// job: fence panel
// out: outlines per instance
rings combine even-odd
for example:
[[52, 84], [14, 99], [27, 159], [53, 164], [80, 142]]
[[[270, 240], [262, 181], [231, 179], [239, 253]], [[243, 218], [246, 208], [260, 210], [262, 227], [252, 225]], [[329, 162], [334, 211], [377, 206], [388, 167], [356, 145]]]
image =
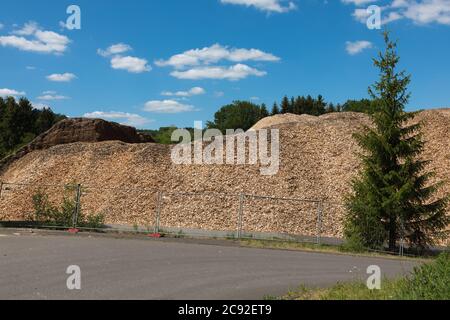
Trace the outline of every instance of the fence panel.
[[155, 225], [155, 214], [157, 203], [157, 189], [150, 189], [134, 187], [122, 187], [112, 188], [104, 187], [82, 186], [81, 207], [81, 215], [85, 221], [95, 221], [95, 219], [101, 217], [103, 222], [109, 227], [138, 231], [153, 232]]
[[336, 245], [343, 242], [335, 239], [342, 239], [344, 231], [344, 223], [346, 211], [345, 210], [345, 206], [342, 204], [334, 202], [323, 202], [322, 205], [323, 209], [322, 214], [322, 238], [333, 240], [334, 238]]
[[307, 241], [317, 241], [318, 221], [318, 201], [303, 200], [246, 195], [244, 205], [242, 224], [242, 236], [254, 238], [260, 237], [265, 233], [273, 238], [277, 238]]
[[43, 185], [2, 183], [0, 195], [0, 221], [19, 222], [32, 224], [36, 223], [69, 227], [73, 227], [73, 219], [76, 208], [77, 185]]
[[[201, 236], [202, 230], [205, 235], [234, 237], [237, 232], [238, 223], [239, 195], [214, 193], [191, 193], [174, 192], [170, 193], [163, 193], [160, 214], [160, 228], [164, 231], [187, 233], [195, 233]], [[213, 234], [212, 231], [220, 232]]]
[[[40, 185], [3, 183], [0, 187], [0, 221], [23, 221], [56, 224], [61, 226], [94, 229], [105, 227], [127, 231], [179, 233], [201, 236], [244, 238], [281, 239], [322, 243], [333, 243], [343, 236], [343, 222], [345, 211], [341, 204], [316, 200], [211, 192], [176, 192], [140, 187], [124, 187], [73, 185]], [[49, 221], [49, 216], [38, 212], [36, 196], [40, 196], [41, 205], [58, 213], [55, 221]]]

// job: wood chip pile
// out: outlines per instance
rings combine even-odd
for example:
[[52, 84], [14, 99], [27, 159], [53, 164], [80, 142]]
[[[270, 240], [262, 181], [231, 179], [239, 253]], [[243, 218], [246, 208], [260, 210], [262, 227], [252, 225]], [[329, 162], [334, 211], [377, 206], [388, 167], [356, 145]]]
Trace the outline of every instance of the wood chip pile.
[[[341, 198], [350, 191], [349, 183], [361, 167], [355, 152], [360, 151], [352, 136], [365, 125], [370, 125], [370, 121], [366, 115], [355, 113], [335, 113], [319, 117], [284, 115], [263, 119], [254, 129], [271, 128], [280, 129], [281, 163], [279, 174], [272, 176], [261, 176], [258, 165], [174, 165], [171, 160], [171, 147], [152, 143], [130, 144], [119, 142], [77, 143], [55, 146], [47, 150], [33, 151], [15, 162], [0, 176], [0, 180], [12, 183], [29, 183], [35, 185], [62, 184], [75, 182], [84, 184], [82, 202], [85, 214], [104, 213], [108, 223], [149, 226], [154, 225], [157, 208], [157, 191], [167, 192], [161, 206], [161, 225], [169, 227], [200, 228], [211, 230], [237, 230], [240, 193], [294, 198], [324, 200], [322, 230], [323, 236], [342, 237], [344, 211]], [[315, 203], [247, 197], [244, 202], [242, 224], [244, 231], [265, 232], [281, 232], [304, 235], [317, 235], [317, 207]], [[450, 109], [423, 111], [416, 119], [424, 122], [424, 136], [427, 143], [424, 158], [433, 160], [430, 167], [437, 172], [436, 180], [447, 180], [440, 196], [450, 191]], [[8, 186], [8, 190], [4, 190], [0, 202], [0, 220], [21, 220], [32, 210], [31, 199], [37, 187], [25, 186]], [[181, 192], [196, 193], [210, 192], [237, 194], [233, 195], [204, 194], [200, 195], [180, 194]]]

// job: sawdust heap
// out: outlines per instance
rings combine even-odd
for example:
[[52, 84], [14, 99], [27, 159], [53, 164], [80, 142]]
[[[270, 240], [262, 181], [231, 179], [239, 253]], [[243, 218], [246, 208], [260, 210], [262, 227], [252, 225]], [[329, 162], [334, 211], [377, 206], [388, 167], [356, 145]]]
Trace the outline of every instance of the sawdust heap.
[[[344, 210], [342, 206], [342, 196], [349, 192], [349, 182], [358, 172], [360, 165], [355, 153], [360, 150], [351, 136], [365, 125], [371, 125], [367, 115], [356, 113], [335, 113], [319, 117], [288, 115], [280, 115], [263, 119], [253, 129], [280, 128], [281, 164], [279, 173], [274, 176], [260, 176], [259, 166], [241, 165], [195, 165], [185, 166], [173, 165], [170, 157], [171, 147], [152, 143], [138, 144], [128, 144], [120, 142], [78, 143], [56, 146], [46, 150], [34, 151], [13, 163], [0, 177], [4, 181], [16, 183], [49, 184], [62, 184], [76, 181], [85, 185], [83, 197], [83, 208], [86, 214], [102, 212], [107, 216], [107, 223], [152, 226], [155, 220], [157, 191], [174, 192], [202, 192], [206, 191], [253, 194], [325, 200], [323, 223], [323, 236], [342, 237]], [[236, 230], [238, 219], [239, 196], [227, 195], [195, 195], [167, 194], [164, 198], [161, 214], [161, 225], [170, 227], [203, 228], [211, 230]], [[316, 205], [306, 202], [300, 202], [246, 198], [242, 223], [245, 231], [283, 232], [293, 234], [316, 235]], [[430, 168], [437, 172], [436, 180], [447, 180], [441, 195], [450, 191], [450, 108], [420, 112], [416, 120], [424, 121], [424, 137], [426, 141], [425, 159], [433, 159]], [[4, 192], [0, 205], [0, 219], [10, 219], [19, 220], [32, 211], [31, 196], [37, 187], [11, 186], [9, 191]]]

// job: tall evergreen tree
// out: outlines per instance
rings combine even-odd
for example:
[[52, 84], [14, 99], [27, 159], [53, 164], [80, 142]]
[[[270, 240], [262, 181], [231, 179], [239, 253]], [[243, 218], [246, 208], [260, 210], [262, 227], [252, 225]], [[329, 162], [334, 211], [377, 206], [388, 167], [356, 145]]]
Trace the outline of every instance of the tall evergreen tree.
[[318, 116], [326, 113], [326, 104], [324, 99], [322, 95], [319, 95], [316, 101], [314, 101], [313, 108], [313, 115], [314, 115]]
[[298, 96], [295, 100], [294, 104], [293, 113], [299, 115], [303, 113], [303, 97]]
[[410, 124], [417, 113], [407, 113], [404, 109], [410, 97], [408, 90], [410, 76], [396, 70], [399, 60], [396, 49], [397, 44], [389, 39], [389, 32], [384, 32], [386, 48], [384, 53], [380, 53], [378, 59], [374, 59], [374, 64], [380, 71], [380, 80], [368, 90], [371, 97], [379, 102], [377, 109], [371, 116], [375, 128], [366, 127], [365, 132], [355, 136], [364, 152], [361, 156], [363, 169], [359, 177], [353, 181], [353, 193], [347, 197], [348, 214], [345, 231], [346, 237], [351, 240], [357, 241], [366, 247], [377, 248], [384, 246], [387, 242], [390, 250], [395, 250], [398, 239], [404, 239], [411, 245], [422, 248], [434, 243], [434, 240], [444, 235], [449, 219], [446, 215], [446, 210], [448, 197], [437, 199], [435, 193], [442, 184], [432, 184], [430, 179], [434, 174], [425, 170], [429, 161], [419, 158], [425, 146], [420, 132], [421, 123]]
[[260, 116], [261, 120], [263, 118], [265, 118], [269, 116], [269, 112], [268, 111], [265, 103], [263, 103], [260, 108], [261, 112]]
[[290, 100], [288, 112], [290, 113], [294, 113], [295, 103], [295, 98], [293, 97], [292, 96]]
[[281, 113], [284, 114], [289, 113], [290, 107], [290, 101], [288, 97], [286, 96], [285, 96], [282, 101], [281, 106]]
[[305, 100], [304, 108], [303, 113], [311, 115], [315, 114], [314, 113], [314, 100], [311, 95], [308, 95]]
[[280, 110], [277, 103], [275, 102], [272, 108], [271, 115], [275, 115], [280, 114]]
[[326, 113], [332, 113], [336, 112], [336, 108], [333, 103], [329, 103], [327, 106], [326, 111]]

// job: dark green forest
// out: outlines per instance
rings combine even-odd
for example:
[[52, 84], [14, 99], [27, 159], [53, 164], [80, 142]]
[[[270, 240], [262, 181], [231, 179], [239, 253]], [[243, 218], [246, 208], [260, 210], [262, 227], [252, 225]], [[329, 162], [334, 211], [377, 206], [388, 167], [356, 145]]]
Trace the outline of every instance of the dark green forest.
[[268, 116], [287, 113], [300, 115], [304, 114], [318, 116], [328, 113], [339, 112], [356, 112], [373, 113], [376, 109], [377, 103], [368, 99], [356, 100], [349, 100], [342, 105], [340, 104], [327, 103], [321, 94], [316, 98], [309, 96], [300, 96], [288, 98], [287, 96], [283, 97], [280, 103], [275, 102], [270, 111], [264, 103], [260, 105], [245, 101], [235, 101], [231, 104], [223, 106], [214, 116], [214, 120], [207, 123], [207, 128], [213, 128], [218, 129], [225, 133], [226, 129], [239, 129], [248, 130], [260, 120]]
[[41, 110], [35, 109], [27, 99], [23, 98], [17, 100], [12, 97], [8, 97], [4, 99], [0, 97], [0, 159], [5, 157], [14, 152], [21, 147], [32, 141], [35, 137], [51, 128], [55, 124], [61, 120], [66, 118], [64, 115], [56, 114], [49, 108], [45, 108]]

